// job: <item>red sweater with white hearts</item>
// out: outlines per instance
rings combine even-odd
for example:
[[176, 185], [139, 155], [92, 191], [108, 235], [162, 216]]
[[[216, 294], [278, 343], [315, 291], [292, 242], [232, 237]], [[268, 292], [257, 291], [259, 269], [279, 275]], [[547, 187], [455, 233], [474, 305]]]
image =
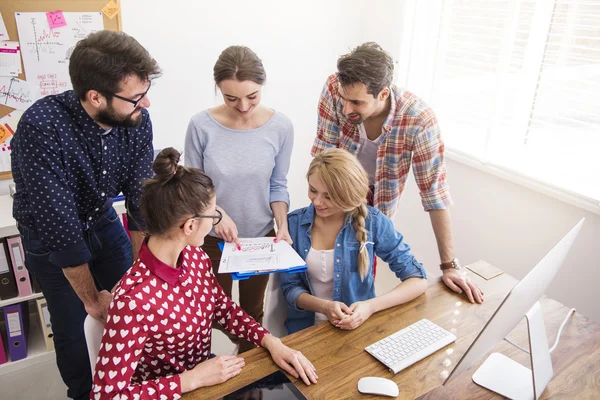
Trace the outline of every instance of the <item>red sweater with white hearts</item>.
[[163, 263], [152, 254], [144, 243], [141, 248], [139, 258], [119, 282], [110, 306], [97, 362], [91, 399], [177, 399], [181, 398], [180, 373], [193, 368], [210, 357], [212, 322], [216, 321], [231, 333], [259, 345], [268, 331], [262, 327], [227, 296], [217, 282], [208, 257], [201, 248], [185, 247], [178, 260], [178, 268], [173, 268]]

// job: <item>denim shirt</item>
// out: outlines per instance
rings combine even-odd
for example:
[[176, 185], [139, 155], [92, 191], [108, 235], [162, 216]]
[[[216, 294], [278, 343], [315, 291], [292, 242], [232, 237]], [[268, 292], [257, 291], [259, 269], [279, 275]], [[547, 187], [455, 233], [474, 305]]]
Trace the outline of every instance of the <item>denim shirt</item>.
[[[425, 270], [412, 254], [409, 247], [403, 240], [403, 236], [395, 230], [393, 222], [376, 208], [368, 207], [368, 215], [365, 222], [365, 227], [368, 232], [366, 248], [370, 262], [368, 271], [364, 281], [361, 281], [358, 263], [360, 244], [356, 239], [356, 234], [351, 216], [347, 216], [344, 224], [335, 241], [334, 258], [333, 300], [342, 302], [349, 306], [355, 302], [367, 300], [376, 297], [373, 272], [373, 262], [375, 254], [388, 263], [390, 268], [401, 281], [415, 277], [426, 278]], [[282, 292], [288, 304], [288, 317], [285, 324], [289, 334], [314, 325], [316, 313], [298, 308], [296, 300], [303, 293], [313, 294], [307, 272], [280, 274]], [[304, 260], [307, 256], [312, 244], [311, 234], [314, 218], [314, 205], [293, 211], [288, 216], [288, 226], [294, 249]]]

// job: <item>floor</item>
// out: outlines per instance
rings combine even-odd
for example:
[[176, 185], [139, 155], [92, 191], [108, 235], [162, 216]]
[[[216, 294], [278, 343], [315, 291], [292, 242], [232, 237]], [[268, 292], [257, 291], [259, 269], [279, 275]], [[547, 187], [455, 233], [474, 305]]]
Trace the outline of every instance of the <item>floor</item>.
[[[67, 400], [66, 391], [66, 387], [62, 381], [54, 360], [38, 364], [33, 367], [8, 374], [0, 377], [0, 388], [2, 400]], [[393, 274], [384, 262], [378, 260], [377, 276], [376, 283], [376, 292], [380, 294], [387, 292], [394, 287], [398, 282]], [[212, 342], [212, 352], [216, 354], [230, 354], [233, 350], [233, 346], [226, 336], [222, 333], [214, 330]], [[232, 293], [237, 293], [235, 286]], [[236, 295], [234, 294], [234, 300], [237, 301]]]

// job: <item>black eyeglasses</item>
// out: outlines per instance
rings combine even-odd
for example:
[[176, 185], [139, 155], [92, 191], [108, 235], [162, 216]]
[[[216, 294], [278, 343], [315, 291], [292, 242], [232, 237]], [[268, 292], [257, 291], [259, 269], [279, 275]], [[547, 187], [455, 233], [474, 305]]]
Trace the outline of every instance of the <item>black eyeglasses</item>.
[[131, 103], [131, 104], [133, 104], [134, 109], [146, 96], [152, 85], [151, 83], [148, 88], [141, 96], [138, 100], [134, 100], [112, 93], [107, 93], [112, 96], [124, 101]]
[[[222, 219], [223, 217], [222, 213], [218, 210], [215, 210], [218, 215], [214, 216], [210, 216], [196, 215], [188, 219], [210, 218], [214, 219], [213, 220], [213, 226], [217, 225]], [[180, 229], [183, 229], [185, 222], [184, 223], [180, 225]]]

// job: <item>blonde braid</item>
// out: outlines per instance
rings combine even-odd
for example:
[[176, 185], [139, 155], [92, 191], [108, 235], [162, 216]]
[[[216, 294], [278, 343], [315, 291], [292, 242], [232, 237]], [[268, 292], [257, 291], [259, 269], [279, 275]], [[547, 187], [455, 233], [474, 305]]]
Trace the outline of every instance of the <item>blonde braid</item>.
[[366, 244], [368, 237], [368, 232], [365, 228], [365, 221], [369, 211], [364, 203], [352, 211], [353, 222], [353, 226], [356, 232], [356, 239], [360, 244], [358, 258], [358, 263], [361, 280], [362, 282], [367, 275], [370, 265], [369, 254], [366, 250]]

